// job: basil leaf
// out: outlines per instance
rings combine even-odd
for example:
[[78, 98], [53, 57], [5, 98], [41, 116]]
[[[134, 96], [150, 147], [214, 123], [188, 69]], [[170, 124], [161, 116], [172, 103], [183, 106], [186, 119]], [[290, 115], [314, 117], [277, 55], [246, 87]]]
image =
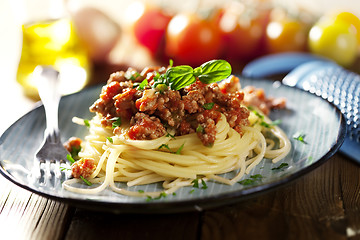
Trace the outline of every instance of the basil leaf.
[[185, 65], [181, 65], [181, 66], [172, 67], [167, 70], [165, 77], [168, 81], [169, 83], [169, 87], [173, 90], [180, 90], [180, 89], [193, 83], [197, 80], [196, 79], [193, 72], [193, 68], [189, 66]]
[[[231, 66], [227, 61], [223, 60], [212, 60], [205, 63], [200, 66], [201, 71], [200, 75], [198, 75], [199, 80], [202, 82], [207, 84], [217, 82], [222, 80], [226, 78], [231, 74], [232, 70]], [[198, 69], [197, 68], [195, 71], [196, 75], [198, 71]]]

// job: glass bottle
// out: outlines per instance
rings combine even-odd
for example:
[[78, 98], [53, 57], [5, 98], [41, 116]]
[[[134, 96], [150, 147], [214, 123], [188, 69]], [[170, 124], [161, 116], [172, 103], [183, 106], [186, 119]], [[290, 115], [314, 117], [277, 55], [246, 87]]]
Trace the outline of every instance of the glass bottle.
[[35, 81], [32, 74], [37, 65], [51, 65], [60, 72], [61, 85], [61, 94], [69, 94], [80, 90], [89, 82], [90, 62], [86, 50], [81, 45], [75, 31], [70, 18], [67, 14], [62, 0], [21, 0], [16, 10], [22, 26], [22, 50], [17, 72], [17, 80], [23, 88], [26, 96], [35, 99], [39, 99]]

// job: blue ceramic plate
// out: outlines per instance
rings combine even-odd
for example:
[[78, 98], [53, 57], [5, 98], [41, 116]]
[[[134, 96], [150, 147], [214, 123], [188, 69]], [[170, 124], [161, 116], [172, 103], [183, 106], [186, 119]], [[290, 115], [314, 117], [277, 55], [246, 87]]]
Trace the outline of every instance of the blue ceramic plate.
[[[286, 158], [275, 164], [266, 159], [253, 169], [249, 176], [245, 176], [244, 179], [255, 174], [259, 174], [263, 176], [262, 180], [250, 185], [244, 185], [237, 183], [232, 186], [210, 182], [207, 189], [196, 189], [192, 191], [193, 187], [186, 187], [177, 191], [175, 196], [171, 195], [157, 200], [148, 201], [144, 198], [138, 198], [125, 196], [106, 190], [98, 195], [85, 195], [72, 193], [62, 189], [60, 181], [53, 186], [42, 186], [30, 180], [28, 175], [33, 163], [33, 156], [42, 141], [45, 124], [45, 116], [43, 106], [39, 106], [22, 117], [9, 128], [0, 138], [0, 171], [4, 177], [23, 188], [46, 197], [81, 207], [109, 211], [134, 213], [169, 212], [174, 212], [205, 209], [239, 201], [278, 187], [312, 170], [334, 154], [340, 147], [344, 139], [346, 125], [342, 115], [336, 107], [319, 97], [301, 90], [285, 86], [280, 83], [267, 80], [255, 80], [241, 79], [242, 86], [253, 85], [265, 89], [267, 96], [287, 98], [287, 109], [274, 111], [269, 115], [273, 120], [282, 119], [280, 126], [290, 138], [292, 143], [292, 149]], [[87, 133], [86, 127], [76, 125], [70, 120], [75, 116], [89, 119], [94, 115], [87, 109], [98, 97], [102, 86], [96, 86], [62, 98], [59, 111], [59, 123], [63, 142], [72, 136], [84, 137]], [[292, 136], [300, 131], [306, 135], [306, 143], [295, 140]], [[159, 188], [158, 184], [147, 185], [145, 190], [154, 191]], [[273, 170], [282, 163], [287, 163], [289, 167]], [[228, 173], [230, 177], [234, 173]]]

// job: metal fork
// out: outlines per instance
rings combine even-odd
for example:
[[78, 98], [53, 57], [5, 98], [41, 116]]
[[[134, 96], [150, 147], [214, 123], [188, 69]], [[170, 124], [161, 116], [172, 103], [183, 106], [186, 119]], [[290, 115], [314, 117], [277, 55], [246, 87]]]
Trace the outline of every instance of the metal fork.
[[54, 187], [62, 177], [64, 175], [60, 168], [62, 163], [65, 163], [68, 152], [61, 143], [60, 134], [58, 126], [58, 112], [59, 102], [61, 97], [59, 83], [59, 72], [51, 67], [45, 66], [37, 66], [34, 71], [34, 76], [37, 81], [39, 94], [40, 97], [44, 106], [46, 118], [46, 128], [44, 134], [44, 139], [39, 149], [36, 153], [34, 159], [34, 168], [39, 170], [38, 172], [39, 184]]

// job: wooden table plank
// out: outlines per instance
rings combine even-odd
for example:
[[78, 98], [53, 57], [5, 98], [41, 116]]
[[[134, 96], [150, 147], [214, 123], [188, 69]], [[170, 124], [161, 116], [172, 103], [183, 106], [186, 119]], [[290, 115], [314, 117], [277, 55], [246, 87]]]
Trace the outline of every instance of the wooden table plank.
[[68, 221], [74, 210], [74, 209], [65, 204], [50, 200], [20, 188], [2, 177], [0, 179], [0, 205], [1, 209], [0, 220], [0, 232], [2, 236], [11, 237], [7, 239], [34, 239], [39, 240], [46, 239], [61, 239], [66, 232], [69, 223]]
[[345, 161], [337, 160], [335, 168], [339, 169], [339, 184], [341, 185], [342, 193], [342, 198], [344, 202], [343, 206], [345, 211], [345, 220], [347, 224], [345, 231], [346, 231], [347, 236], [351, 237], [355, 236], [360, 237], [360, 168], [359, 164], [354, 163], [350, 161]]
[[[354, 166], [352, 162], [344, 160], [342, 156], [336, 155], [327, 162], [312, 172], [288, 185], [277, 190], [247, 201], [237, 204], [205, 212], [203, 219], [202, 234], [202, 239], [223, 239], [225, 233], [228, 239], [347, 239], [350, 227], [354, 235], [360, 234], [359, 227], [359, 208], [360, 204], [359, 193], [359, 182], [354, 182], [355, 186], [348, 186], [344, 188], [340, 181], [346, 182], [346, 175], [349, 180], [360, 174], [360, 168]], [[352, 214], [349, 214], [345, 207], [348, 203]], [[353, 169], [347, 175], [349, 168]]]

